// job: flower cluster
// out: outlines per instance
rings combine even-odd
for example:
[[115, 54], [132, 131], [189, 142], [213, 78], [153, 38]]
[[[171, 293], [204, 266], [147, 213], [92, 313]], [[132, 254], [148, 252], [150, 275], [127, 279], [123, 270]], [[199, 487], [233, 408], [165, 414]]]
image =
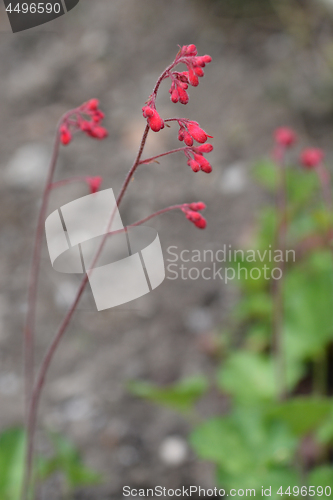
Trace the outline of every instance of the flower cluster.
[[147, 117], [147, 122], [149, 126], [154, 132], [158, 132], [162, 129], [164, 128], [164, 122], [156, 110], [155, 104], [154, 102], [150, 102], [149, 106], [148, 104], [142, 108], [143, 115], [146, 119]]
[[[177, 121], [179, 125], [178, 139], [185, 143], [184, 153], [187, 158], [187, 163], [195, 173], [201, 170], [209, 174], [212, 170], [211, 165], [202, 154], [212, 152], [213, 146], [209, 144], [204, 145], [210, 136], [201, 128], [197, 122], [184, 118], [173, 118], [164, 121], [156, 110], [156, 97], [159, 86], [164, 79], [169, 78], [172, 80], [170, 91], [172, 102], [177, 103], [187, 104], [189, 100], [187, 90], [189, 85], [196, 86], [199, 84], [199, 77], [203, 77], [204, 73], [203, 69], [207, 63], [210, 63], [212, 59], [209, 55], [198, 56], [196, 46], [192, 44], [181, 47], [174, 61], [162, 74], [157, 83], [153, 92], [145, 104], [142, 109], [143, 115], [147, 120], [147, 123], [151, 130], [158, 132], [165, 127], [165, 122]], [[184, 63], [187, 67], [187, 71], [180, 72], [173, 69], [180, 63]], [[193, 147], [194, 141], [196, 141], [203, 146]]]
[[178, 135], [178, 139], [183, 142], [188, 146], [192, 146], [194, 140], [202, 144], [206, 142], [208, 138], [214, 137], [209, 135], [202, 129], [201, 129], [198, 123], [194, 121], [186, 119], [179, 119], [178, 122], [180, 127]]
[[199, 85], [199, 78], [204, 76], [204, 66], [212, 61], [211, 56], [207, 55], [201, 56], [197, 56], [197, 49], [195, 45], [192, 44], [187, 46], [186, 45], [181, 48], [175, 60], [176, 64], [183, 63], [187, 65], [187, 71], [179, 72], [173, 71], [168, 74], [172, 81], [171, 87], [169, 91], [171, 95], [171, 101], [175, 103], [179, 102], [186, 105], [189, 101], [189, 97], [187, 91], [189, 84], [195, 87]]
[[300, 159], [303, 166], [308, 169], [311, 169], [316, 167], [323, 161], [324, 157], [324, 153], [321, 149], [317, 148], [306, 148], [301, 154]]
[[[295, 145], [297, 140], [297, 136], [295, 132], [291, 128], [285, 127], [280, 127], [275, 130], [274, 134], [274, 138], [276, 147], [273, 153], [274, 158], [278, 161], [282, 161], [286, 149], [290, 148]], [[324, 158], [324, 153], [322, 149], [316, 148], [305, 148], [301, 153], [299, 159], [302, 166], [307, 169], [312, 169], [318, 167], [322, 162]]]
[[211, 173], [212, 167], [208, 160], [203, 156], [203, 153], [208, 153], [213, 150], [213, 146], [207, 143], [198, 147], [185, 148], [184, 153], [188, 159], [187, 163], [191, 168], [193, 172], [197, 172], [201, 170], [206, 173]]
[[205, 219], [199, 211], [203, 210], [207, 207], [206, 206], [203, 202], [197, 202], [189, 204], [184, 204], [181, 208], [185, 215], [187, 219], [191, 221], [195, 226], [201, 229], [205, 229], [206, 227], [206, 221]]
[[105, 128], [101, 126], [101, 123], [104, 118], [104, 114], [99, 108], [99, 101], [96, 99], [91, 99], [65, 116], [59, 128], [60, 136], [60, 140], [63, 145], [67, 145], [72, 141], [73, 133], [81, 130], [87, 135], [94, 138], [102, 140], [108, 136], [108, 132]]
[[[199, 78], [204, 76], [204, 68], [206, 64], [211, 62], [212, 58], [208, 55], [201, 56], [197, 56], [197, 47], [192, 44], [181, 47], [174, 61], [164, 72], [161, 76], [153, 92], [142, 109], [143, 115], [147, 120], [149, 126], [155, 133], [164, 128], [164, 122], [157, 111], [155, 102], [156, 102], [157, 91], [161, 82], [166, 78], [170, 78], [172, 82], [170, 90], [171, 98], [172, 102], [186, 104], [190, 101], [187, 91], [189, 85], [196, 86], [199, 84]], [[187, 67], [187, 71], [180, 72], [172, 70], [180, 63], [184, 63]]]
[[[177, 119], [180, 127], [178, 135], [178, 139], [183, 142], [189, 147], [184, 149], [184, 153], [188, 159], [187, 163], [195, 173], [201, 170], [208, 174], [213, 170], [208, 160], [203, 155], [203, 153], [208, 153], [213, 150], [213, 146], [210, 144], [203, 144], [207, 141], [208, 137], [213, 138], [209, 135], [199, 126], [197, 122], [185, 119]], [[194, 140], [200, 143], [201, 145], [197, 147], [193, 147]]]

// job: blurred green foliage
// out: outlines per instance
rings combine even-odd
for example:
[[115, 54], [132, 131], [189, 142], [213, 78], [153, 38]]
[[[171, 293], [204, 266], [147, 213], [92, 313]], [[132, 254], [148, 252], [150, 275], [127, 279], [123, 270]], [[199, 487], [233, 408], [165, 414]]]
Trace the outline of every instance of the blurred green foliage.
[[[333, 253], [327, 239], [327, 231], [333, 227], [333, 218], [325, 210], [320, 193], [318, 179], [314, 171], [306, 171], [290, 165], [286, 170], [288, 237], [287, 248], [295, 250], [295, 258], [290, 258], [285, 264], [283, 283], [284, 314], [281, 320], [283, 339], [284, 364], [287, 396], [282, 401], [278, 394], [279, 388], [276, 355], [273, 339], [274, 287], [271, 279], [266, 280], [263, 274], [252, 279], [250, 271], [258, 266], [258, 259], [252, 262], [244, 260], [240, 254], [233, 264], [236, 270], [238, 263], [248, 270], [248, 276], [241, 272], [238, 284], [242, 296], [232, 313], [231, 328], [223, 357], [216, 373], [215, 387], [231, 399], [231, 411], [226, 415], [210, 418], [194, 428], [190, 438], [190, 443], [200, 458], [216, 464], [216, 484], [228, 491], [232, 488], [253, 488], [261, 496], [261, 488], [272, 488], [272, 499], [288, 496], [302, 497], [300, 486], [329, 487], [333, 488], [333, 467], [329, 458], [333, 448], [333, 399], [329, 396], [333, 390], [328, 384], [329, 347], [333, 344]], [[157, 403], [183, 410], [180, 400], [183, 394], [185, 408], [194, 411], [197, 399], [205, 392], [203, 382], [187, 392], [184, 388], [192, 386], [186, 381], [181, 381], [166, 389], [146, 383], [135, 393]], [[268, 249], [276, 247], [278, 212], [273, 206], [265, 206], [260, 212], [256, 234], [251, 244], [251, 249], [260, 250], [260, 267], [266, 265], [270, 270], [278, 265], [269, 255]], [[278, 165], [265, 159], [254, 167], [255, 177], [273, 197], [277, 196]], [[233, 343], [234, 331], [243, 332], [242, 347]], [[311, 460], [301, 454], [304, 442], [310, 442]], [[169, 395], [177, 395], [173, 405]]]
[[[77, 450], [72, 443], [62, 436], [58, 434], [50, 433], [49, 437], [52, 444], [53, 451], [48, 458], [39, 454], [36, 458], [34, 470], [34, 479], [37, 484], [47, 479], [56, 473], [60, 473], [63, 479], [65, 491], [63, 493], [70, 497], [76, 487], [86, 485], [95, 484], [101, 481], [100, 476], [85, 466]], [[20, 500], [24, 473], [24, 468], [26, 448], [26, 437], [25, 430], [20, 427], [6, 429], [0, 435], [0, 500]], [[34, 498], [32, 491], [31, 498]]]
[[131, 381], [128, 385], [128, 389], [135, 395], [161, 404], [175, 410], [186, 412], [192, 410], [193, 406], [200, 397], [207, 392], [208, 387], [208, 383], [205, 377], [201, 376], [196, 376], [187, 378], [174, 385], [162, 388], [156, 388], [154, 384], [142, 381]]

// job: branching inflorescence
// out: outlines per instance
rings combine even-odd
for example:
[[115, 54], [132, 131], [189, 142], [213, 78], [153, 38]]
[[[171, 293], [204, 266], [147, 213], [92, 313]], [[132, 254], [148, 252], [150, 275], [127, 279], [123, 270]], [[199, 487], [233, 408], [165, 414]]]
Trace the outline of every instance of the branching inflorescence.
[[60, 127], [60, 140], [63, 145], [67, 145], [71, 142], [73, 134], [74, 133], [81, 130], [89, 136], [98, 139], [105, 139], [108, 135], [108, 131], [100, 125], [102, 120], [104, 119], [104, 113], [99, 108], [99, 101], [96, 99], [92, 99], [77, 108], [70, 114], [65, 116]]
[[[80, 131], [92, 138], [101, 140], [107, 138], [109, 132], [101, 125], [105, 115], [99, 108], [99, 100], [91, 99], [80, 106], [65, 113], [57, 128], [53, 151], [43, 195], [38, 221], [28, 295], [28, 310], [25, 328], [25, 375], [27, 439], [26, 473], [21, 497], [25, 500], [30, 496], [33, 466], [34, 438], [39, 402], [49, 367], [58, 346], [65, 333], [88, 282], [88, 275], [84, 276], [75, 298], [60, 326], [42, 362], [36, 377], [34, 375], [34, 336], [38, 281], [43, 230], [50, 194], [53, 189], [72, 182], [83, 181], [88, 185], [90, 193], [95, 193], [100, 189], [102, 177], [81, 176], [54, 182], [54, 177], [60, 146], [68, 146], [72, 141], [75, 134]], [[164, 156], [178, 152], [184, 152], [188, 164], [194, 172], [202, 171], [209, 174], [213, 169], [204, 155], [212, 151], [214, 147], [206, 142], [209, 136], [195, 121], [184, 118], [170, 118], [163, 121], [156, 109], [156, 99], [161, 82], [167, 78], [171, 79], [171, 102], [185, 104], [189, 102], [188, 89], [189, 85], [196, 87], [199, 83], [199, 78], [204, 76], [204, 66], [211, 61], [210, 55], [198, 56], [196, 48], [194, 44], [181, 47], [173, 63], [165, 69], [157, 81], [153, 91], [142, 110], [147, 122], [136, 158], [125, 179], [117, 199], [117, 206], [119, 206], [135, 172], [140, 165], [148, 164]], [[184, 142], [184, 146], [147, 159], [142, 159], [147, 138], [150, 130], [160, 132], [168, 122], [177, 122], [179, 126], [178, 140]], [[197, 228], [205, 229], [206, 221], [200, 212], [206, 208], [204, 202], [194, 202], [175, 205], [162, 209], [131, 225], [137, 226], [154, 217], [175, 210], [180, 210]], [[96, 263], [109, 236], [116, 211], [116, 206], [111, 214], [107, 230], [93, 260], [92, 270]], [[186, 64], [187, 71], [179, 72], [174, 69], [180, 64]], [[200, 144], [195, 147], [194, 141]]]
[[[162, 130], [167, 122], [178, 122], [180, 128], [178, 135], [179, 141], [184, 142], [187, 147], [183, 148], [184, 153], [188, 160], [188, 164], [195, 173], [201, 170], [207, 173], [211, 173], [212, 169], [210, 164], [203, 154], [213, 151], [213, 146], [209, 144], [204, 145], [210, 136], [201, 128], [197, 122], [184, 118], [175, 118], [163, 120], [156, 109], [156, 101], [157, 91], [161, 82], [165, 79], [170, 78], [172, 83], [169, 92], [173, 103], [180, 103], [186, 105], [189, 101], [188, 88], [190, 84], [195, 87], [199, 85], [199, 77], [204, 77], [204, 69], [205, 65], [211, 62], [212, 58], [208, 55], [198, 56], [196, 45], [192, 45], [184, 46], [180, 49], [173, 63], [161, 76], [157, 87], [148, 99], [145, 105], [142, 109], [143, 115], [147, 120], [149, 127], [155, 132]], [[187, 71], [179, 72], [173, 69], [181, 63], [187, 65]], [[193, 147], [194, 141], [196, 141], [202, 145], [198, 147]]]

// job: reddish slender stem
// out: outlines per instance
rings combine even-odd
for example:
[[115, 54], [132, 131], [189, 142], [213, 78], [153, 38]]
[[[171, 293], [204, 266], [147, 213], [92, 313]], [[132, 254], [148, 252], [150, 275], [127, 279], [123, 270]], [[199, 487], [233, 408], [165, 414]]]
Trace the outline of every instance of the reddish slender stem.
[[283, 400], [286, 395], [286, 376], [285, 372], [286, 368], [285, 363], [283, 330], [284, 306], [283, 293], [283, 284], [285, 268], [284, 258], [286, 247], [287, 219], [287, 200], [286, 195], [287, 189], [286, 168], [284, 158], [278, 166], [279, 184], [277, 194], [277, 219], [276, 242], [276, 248], [282, 251], [283, 257], [280, 264], [281, 274], [281, 278], [276, 281], [273, 287], [273, 344], [275, 353], [276, 367], [276, 376], [279, 399]]
[[183, 209], [181, 208], [187, 205], [185, 204], [181, 204], [177, 205], [174, 205], [160, 210], [150, 215], [145, 218], [138, 221], [128, 226], [129, 227], [133, 227], [138, 226], [157, 216], [161, 215], [170, 211], [178, 209]]
[[38, 281], [40, 266], [40, 260], [43, 230], [47, 207], [50, 194], [50, 187], [54, 174], [58, 156], [60, 143], [59, 138], [58, 127], [54, 144], [52, 156], [43, 194], [41, 207], [39, 213], [35, 239], [28, 291], [28, 307], [24, 331], [25, 345], [24, 361], [25, 359], [25, 398], [26, 415], [27, 417], [29, 401], [31, 397], [34, 377], [34, 328], [36, 312], [36, 304]]
[[63, 115], [58, 124], [56, 130], [56, 134], [50, 163], [43, 193], [41, 207], [39, 212], [33, 254], [28, 289], [28, 303], [26, 319], [24, 329], [24, 355], [25, 395], [25, 405], [26, 421], [28, 418], [29, 404], [32, 394], [34, 379], [34, 332], [36, 311], [39, 271], [40, 269], [40, 260], [44, 223], [53, 179], [59, 154], [60, 140], [59, 130], [60, 124], [70, 116], [74, 110], [70, 110]]
[[38, 375], [36, 384], [32, 394], [28, 422], [27, 450], [26, 469], [23, 487], [22, 496], [23, 500], [27, 500], [31, 483], [32, 467], [33, 465], [34, 439], [38, 407], [41, 393], [50, 364], [54, 354], [78, 304], [88, 280], [88, 275], [85, 275], [72, 305], [62, 323], [42, 363], [40, 371]]
[[[145, 218], [139, 220], [121, 229], [113, 231], [107, 233], [107, 237], [111, 237], [110, 236], [127, 232], [128, 228], [135, 227], [141, 225], [151, 219], [157, 216], [168, 212], [174, 210], [179, 209], [181, 210], [182, 208], [187, 206], [187, 204], [180, 204], [178, 205], [174, 205], [160, 210], [150, 215]], [[89, 272], [88, 275], [90, 276]]]
[[[88, 281], [88, 273], [82, 281], [73, 303], [66, 315], [46, 354], [41, 366], [32, 395], [28, 419], [28, 439], [26, 461], [26, 468], [22, 496], [23, 500], [27, 500], [28, 492], [30, 487], [33, 461], [34, 443], [34, 439], [39, 401], [49, 366], [60, 342], [74, 313]], [[109, 228], [111, 228], [116, 209], [121, 202], [132, 178], [140, 162], [150, 128], [147, 124], [143, 135], [138, 153], [134, 163], [127, 175], [118, 197], [116, 206], [111, 216], [110, 221]], [[161, 83], [168, 75], [171, 70], [178, 64], [183, 61], [177, 56], [174, 62], [161, 74], [156, 83], [151, 97], [155, 100]], [[95, 263], [98, 259], [102, 250], [108, 235], [106, 234], [102, 242], [93, 262]], [[44, 218], [40, 217], [43, 225]], [[45, 211], [47, 206], [46, 202]]]
[[[73, 303], [66, 315], [59, 329], [50, 346], [42, 363], [35, 387], [32, 394], [28, 422], [28, 436], [26, 466], [26, 472], [24, 481], [22, 499], [26, 500], [30, 486], [33, 462], [34, 442], [38, 407], [41, 394], [44, 384], [47, 372], [55, 352], [60, 342], [75, 311], [88, 281], [89, 274], [86, 274], [81, 283]], [[149, 131], [149, 126], [147, 125], [144, 132], [138, 154], [135, 161], [126, 178], [118, 197], [116, 206], [110, 218], [108, 230], [111, 228], [116, 209], [121, 202], [131, 179], [140, 161]], [[106, 234], [94, 259], [92, 269], [98, 259], [106, 241], [107, 234]]]
[[165, 119], [164, 121], [165, 123], [168, 122], [176, 121], [179, 122], [185, 121], [186, 122], [190, 120], [186, 118], [168, 118], [170, 119]]
[[76, 176], [78, 177], [74, 177], [67, 179], [62, 180], [55, 182], [54, 182], [50, 185], [50, 189], [54, 189], [69, 184], [76, 182], [86, 182], [86, 177], [82, 176]]
[[191, 149], [187, 147], [182, 147], [180, 148], [174, 149], [164, 153], [142, 160], [139, 163], [139, 165], [143, 164], [147, 164], [157, 159], [168, 155], [171, 154], [179, 152], [183, 152], [188, 149]]

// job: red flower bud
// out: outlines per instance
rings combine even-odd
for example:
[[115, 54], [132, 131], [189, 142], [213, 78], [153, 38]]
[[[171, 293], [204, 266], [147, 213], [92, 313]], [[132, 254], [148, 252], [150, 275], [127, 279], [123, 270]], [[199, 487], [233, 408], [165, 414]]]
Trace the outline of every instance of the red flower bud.
[[295, 143], [297, 138], [295, 132], [291, 129], [287, 127], [281, 127], [277, 129], [276, 129], [274, 133], [274, 137], [277, 144], [286, 148], [291, 147]]
[[171, 96], [171, 100], [173, 103], [177, 103], [179, 100], [179, 94], [177, 89], [175, 88], [172, 92]]
[[194, 223], [197, 228], [204, 229], [206, 226], [206, 221], [202, 215], [195, 211], [192, 211], [190, 210], [186, 212], [186, 215], [187, 219]]
[[187, 161], [187, 163], [195, 173], [199, 171], [200, 170], [200, 166], [195, 160], [191, 159]]
[[205, 172], [206, 173], [211, 173], [212, 169], [211, 165], [205, 157], [199, 154], [194, 154], [194, 159], [199, 163], [201, 170]]
[[103, 180], [102, 177], [86, 177], [86, 181], [90, 189], [90, 191], [92, 194], [97, 192]]
[[86, 120], [82, 120], [79, 125], [81, 130], [86, 133], [89, 134], [91, 133], [91, 130], [92, 126], [90, 122]]
[[207, 164], [201, 165], [201, 170], [206, 173], [208, 174], [212, 172], [212, 167], [207, 160]]
[[195, 74], [199, 77], [203, 77], [204, 76], [204, 72], [202, 68], [199, 66], [195, 67], [194, 66], [194, 70]]
[[189, 70], [189, 81], [191, 85], [195, 87], [199, 85], [199, 82], [198, 77], [194, 72], [193, 66], [192, 68], [190, 65]]
[[210, 153], [213, 149], [213, 145], [206, 143], [207, 144], [203, 144], [195, 148], [196, 153], [197, 152], [204, 153]]
[[184, 139], [183, 139], [186, 145], [190, 147], [193, 145], [193, 139], [189, 133], [185, 130], [184, 131]]
[[209, 55], [206, 55], [202, 56], [205, 63], [207, 64], [211, 62], [212, 61], [212, 57]]
[[164, 122], [156, 110], [152, 110], [154, 111], [153, 116], [148, 118], [148, 123], [150, 127], [154, 132], [158, 132], [162, 129], [164, 128]]
[[324, 158], [324, 154], [323, 150], [316, 148], [307, 148], [301, 153], [300, 160], [302, 164], [305, 168], [310, 169], [317, 167], [323, 160]]
[[200, 143], [204, 143], [206, 142], [208, 137], [212, 137], [207, 135], [205, 131], [198, 126], [195, 122], [191, 121], [186, 124], [189, 133], [196, 141]]
[[93, 121], [97, 123], [98, 123], [103, 120], [105, 116], [103, 112], [99, 110], [96, 110], [93, 116], [92, 117]]
[[194, 64], [198, 66], [205, 67], [205, 65], [211, 62], [212, 60], [211, 56], [207, 55], [203, 55], [205, 56], [199, 56], [195, 58], [194, 63]]
[[207, 224], [205, 219], [206, 218], [202, 217], [200, 219], [194, 222], [195, 226], [199, 228], [200, 229], [205, 229]]
[[81, 130], [91, 137], [102, 140], [108, 136], [108, 131], [103, 127], [96, 125], [95, 123], [84, 120], [80, 124], [80, 126]]
[[189, 56], [196, 56], [197, 54], [197, 49], [195, 45], [193, 44], [191, 44], [187, 46], [186, 55]]
[[179, 130], [178, 135], [178, 139], [179, 141], [183, 141], [184, 139], [185, 130], [182, 126]]
[[86, 108], [91, 111], [96, 111], [98, 108], [99, 104], [99, 100], [95, 98], [90, 100], [86, 103]]
[[93, 137], [101, 140], [106, 138], [107, 136], [108, 138], [108, 130], [103, 127], [99, 126], [95, 126], [91, 128], [91, 133]]
[[178, 87], [180, 87], [185, 90], [187, 90], [189, 85], [187, 84], [189, 83], [184, 82], [180, 82], [182, 81], [178, 82]]
[[189, 97], [187, 92], [183, 88], [179, 86], [178, 89], [179, 99], [180, 103], [184, 104], [185, 106], [189, 101]]
[[206, 209], [206, 207], [205, 203], [201, 202], [195, 202], [190, 204], [189, 203], [189, 208], [194, 211], [200, 211]]
[[62, 125], [60, 128], [60, 140], [63, 145], [67, 145], [70, 143], [72, 139], [72, 135], [66, 125]]
[[142, 109], [143, 115], [145, 118], [149, 118], [153, 116], [154, 114], [154, 110], [149, 106], [144, 106]]
[[193, 222], [200, 220], [200, 218], [203, 216], [196, 211], [195, 211], [190, 210], [186, 211], [186, 217]]

